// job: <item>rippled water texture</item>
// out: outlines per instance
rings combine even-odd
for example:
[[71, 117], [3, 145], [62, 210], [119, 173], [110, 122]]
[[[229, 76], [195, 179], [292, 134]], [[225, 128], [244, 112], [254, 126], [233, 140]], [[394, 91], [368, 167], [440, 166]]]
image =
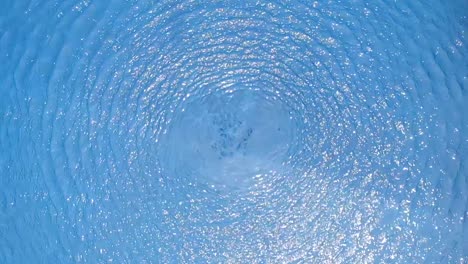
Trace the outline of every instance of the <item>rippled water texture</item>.
[[138, 1], [75, 1], [3, 0], [0, 4], [0, 263], [397, 263], [468, 263], [468, 185], [467, 0], [411, 0], [342, 1]]

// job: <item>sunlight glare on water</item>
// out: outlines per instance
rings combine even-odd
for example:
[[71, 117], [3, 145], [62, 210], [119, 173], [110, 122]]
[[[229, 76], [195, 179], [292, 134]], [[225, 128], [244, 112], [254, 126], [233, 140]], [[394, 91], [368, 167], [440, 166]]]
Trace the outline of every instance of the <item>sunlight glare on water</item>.
[[243, 1], [139, 0], [119, 1], [67, 0], [63, 1], [3, 0], [0, 4], [0, 263], [165, 263], [468, 263], [468, 194], [467, 1], [408, 0], [344, 1]]

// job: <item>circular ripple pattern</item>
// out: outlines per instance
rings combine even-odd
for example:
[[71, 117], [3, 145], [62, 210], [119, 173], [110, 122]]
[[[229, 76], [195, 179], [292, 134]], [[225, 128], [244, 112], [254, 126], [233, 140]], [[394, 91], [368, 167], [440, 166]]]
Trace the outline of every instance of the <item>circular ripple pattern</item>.
[[25, 263], [34, 258], [41, 263], [421, 263], [463, 263], [467, 262], [468, 212], [468, 126], [466, 20], [467, 1], [344, 1], [260, 1], [248, 3], [241, 1], [22, 1], [4, 1], [0, 5], [0, 232], [0, 263]]

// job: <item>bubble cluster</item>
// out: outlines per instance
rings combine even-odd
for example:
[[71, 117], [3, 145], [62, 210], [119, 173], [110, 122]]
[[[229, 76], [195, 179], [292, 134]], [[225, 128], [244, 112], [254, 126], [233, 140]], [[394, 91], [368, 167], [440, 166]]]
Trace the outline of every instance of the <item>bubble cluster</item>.
[[31, 0], [0, 3], [0, 139], [0, 238], [0, 263], [36, 259], [51, 263], [245, 263], [415, 263], [428, 262], [463, 263], [468, 259], [466, 252], [468, 189], [466, 158], [468, 154], [468, 106], [466, 88], [466, 16], [461, 10], [467, 7], [463, 0], [444, 2], [432, 1], [268, 1], [75, 1], [43, 2]]

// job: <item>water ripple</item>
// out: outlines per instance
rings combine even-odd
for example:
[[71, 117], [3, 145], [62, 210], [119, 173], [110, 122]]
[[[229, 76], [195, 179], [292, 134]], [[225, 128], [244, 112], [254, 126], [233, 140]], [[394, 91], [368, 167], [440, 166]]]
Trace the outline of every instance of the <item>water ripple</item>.
[[468, 135], [466, 76], [466, 2], [459, 0], [442, 3], [434, 1], [349, 1], [272, 1], [268, 2], [210, 1], [41, 1], [6, 1], [0, 5], [0, 132], [0, 263], [25, 263], [33, 259], [46, 263], [220, 263], [441, 263], [464, 263], [468, 258], [466, 251], [468, 191], [467, 171]]

